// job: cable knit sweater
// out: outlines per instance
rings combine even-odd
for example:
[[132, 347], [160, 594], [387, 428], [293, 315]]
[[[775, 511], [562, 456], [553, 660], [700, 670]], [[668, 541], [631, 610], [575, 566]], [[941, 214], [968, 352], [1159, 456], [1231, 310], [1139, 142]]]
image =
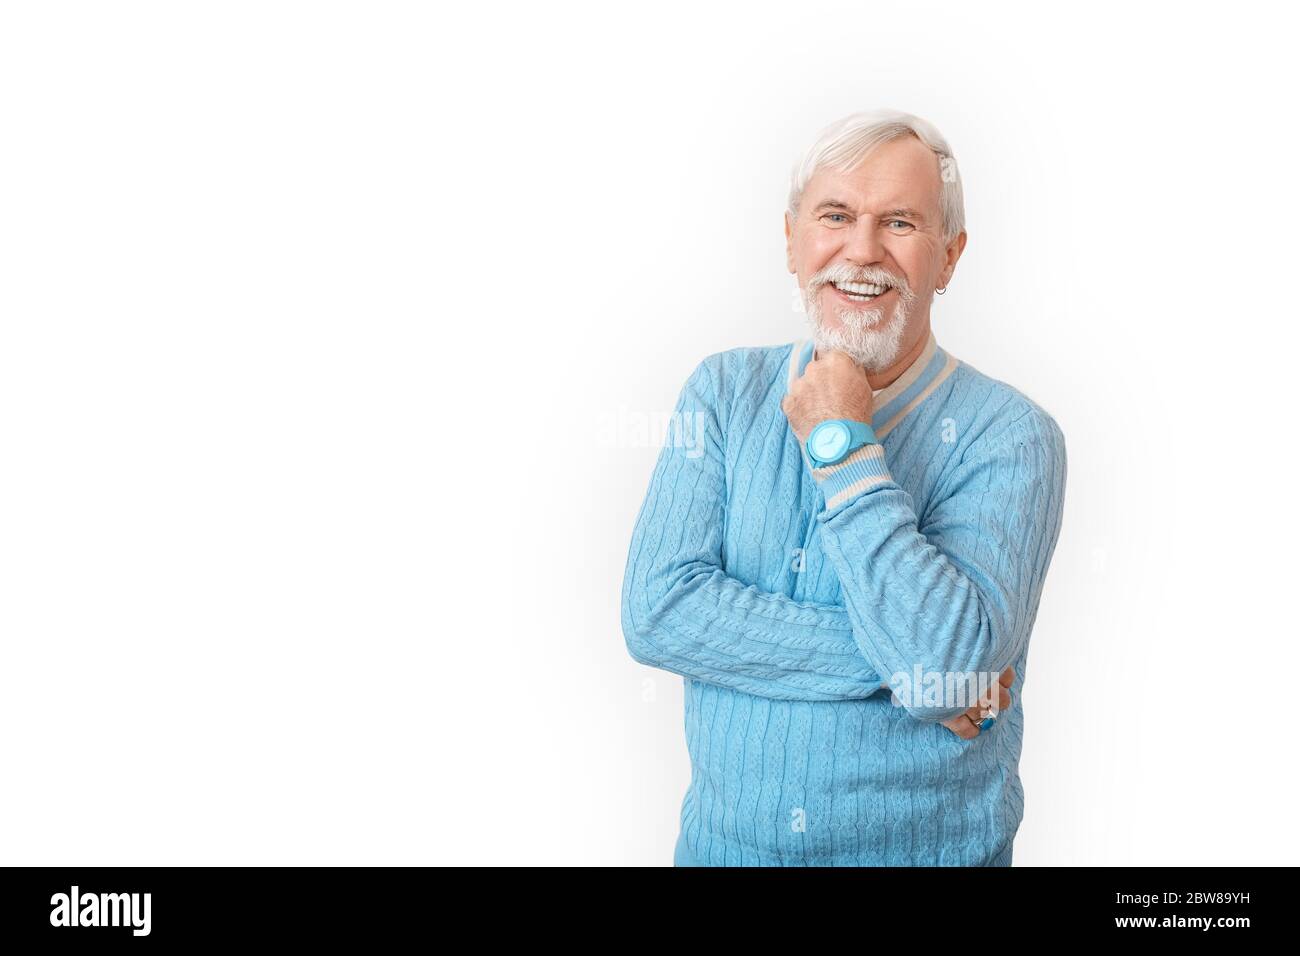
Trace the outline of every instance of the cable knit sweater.
[[[1018, 770], [1024, 717], [1020, 703], [1029, 639], [1061, 521], [1066, 472], [1065, 438], [1053, 418], [1026, 396], [945, 353], [931, 333], [918, 359], [876, 397], [872, 426], [882, 444], [863, 447], [834, 467], [814, 469], [781, 410], [781, 401], [811, 350], [810, 342], [726, 351], [705, 357], [685, 383], [633, 533], [623, 586], [622, 629], [632, 658], [685, 677], [685, 733], [693, 774], [682, 804], [676, 865], [1008, 865], [1024, 806]], [[939, 722], [964, 712], [971, 702], [942, 696], [930, 675], [997, 673], [1015, 667], [1011, 706], [973, 740], [963, 740]]]

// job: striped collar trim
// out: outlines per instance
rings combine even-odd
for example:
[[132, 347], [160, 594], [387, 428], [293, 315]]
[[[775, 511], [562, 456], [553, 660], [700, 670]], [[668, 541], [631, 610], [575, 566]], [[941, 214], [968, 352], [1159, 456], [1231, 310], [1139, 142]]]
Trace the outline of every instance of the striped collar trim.
[[[909, 367], [893, 382], [875, 395], [872, 428], [878, 438], [882, 438], [937, 389], [961, 362], [938, 346], [931, 329], [923, 350]], [[803, 355], [812, 351], [812, 339], [805, 339], [794, 343], [788, 364], [787, 391], [800, 374]]]

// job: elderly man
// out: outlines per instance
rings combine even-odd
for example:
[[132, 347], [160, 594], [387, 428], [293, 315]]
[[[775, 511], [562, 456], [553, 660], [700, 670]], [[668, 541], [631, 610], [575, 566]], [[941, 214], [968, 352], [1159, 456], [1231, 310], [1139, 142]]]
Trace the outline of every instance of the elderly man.
[[1066, 476], [1064, 438], [1053, 417], [1020, 392], [957, 359], [938, 345], [929, 321], [933, 296], [945, 292], [966, 243], [961, 182], [952, 152], [935, 127], [910, 114], [879, 111], [853, 115], [828, 127], [794, 168], [785, 225], [788, 269], [797, 276], [812, 334], [810, 340], [768, 348], [739, 348], [706, 357], [689, 377], [678, 400], [676, 421], [703, 422], [701, 445], [666, 442], [635, 525], [624, 581], [621, 623], [632, 658], [685, 677], [685, 728], [693, 775], [682, 805], [675, 865], [1009, 865], [1024, 803], [1018, 768], [1023, 724], [1019, 690], [1043, 581], [1059, 534]]

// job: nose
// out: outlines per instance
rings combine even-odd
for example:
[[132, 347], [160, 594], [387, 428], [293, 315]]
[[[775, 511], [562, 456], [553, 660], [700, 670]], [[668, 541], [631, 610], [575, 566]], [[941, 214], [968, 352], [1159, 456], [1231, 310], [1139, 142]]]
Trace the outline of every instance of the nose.
[[885, 254], [884, 246], [875, 221], [870, 216], [863, 216], [847, 230], [842, 255], [848, 260], [859, 266], [880, 264]]

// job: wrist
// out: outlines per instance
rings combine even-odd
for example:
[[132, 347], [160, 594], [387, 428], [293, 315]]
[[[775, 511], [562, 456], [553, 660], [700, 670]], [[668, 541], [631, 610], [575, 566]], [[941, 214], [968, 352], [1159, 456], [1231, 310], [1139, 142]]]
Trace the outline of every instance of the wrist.
[[805, 459], [825, 501], [825, 510], [830, 513], [865, 492], [880, 485], [894, 482], [885, 458], [884, 445], [872, 441], [856, 447], [839, 460], [831, 464], [823, 464], [805, 447]]

